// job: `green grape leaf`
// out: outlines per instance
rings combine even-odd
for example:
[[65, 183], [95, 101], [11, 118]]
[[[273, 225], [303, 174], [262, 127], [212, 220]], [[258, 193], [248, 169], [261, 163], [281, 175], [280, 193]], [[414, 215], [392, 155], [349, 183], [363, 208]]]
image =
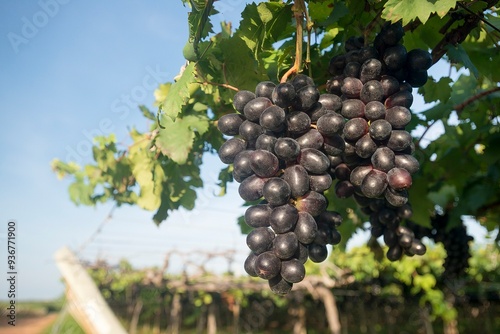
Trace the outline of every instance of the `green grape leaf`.
[[144, 117], [151, 120], [156, 121], [156, 117], [146, 106], [142, 105], [140, 105], [139, 108], [141, 112]]
[[173, 120], [167, 116], [161, 118], [161, 125], [164, 127], [160, 130], [155, 142], [157, 146], [163, 154], [167, 156], [178, 164], [182, 164], [186, 163], [189, 153], [193, 146], [193, 141], [195, 138], [195, 132], [201, 135], [207, 131], [209, 126], [209, 118], [202, 114], [198, 115], [189, 115]]
[[419, 0], [407, 0], [403, 1], [399, 0], [389, 0], [385, 3], [381, 18], [394, 22], [396, 22], [402, 19], [404, 25], [418, 18], [424, 25], [426, 23], [432, 13], [436, 13], [441, 18], [445, 16], [448, 12], [448, 11], [456, 6], [457, 0], [441, 0], [437, 1]]
[[460, 45], [455, 46], [451, 45], [447, 45], [446, 50], [447, 48], [447, 53], [449, 57], [452, 62], [457, 62], [462, 64], [472, 72], [477, 79], [479, 76], [479, 71], [469, 57], [469, 56], [463, 47]]
[[195, 63], [192, 62], [185, 68], [180, 78], [176, 82], [172, 84], [164, 100], [161, 105], [161, 109], [164, 114], [168, 116], [173, 120], [181, 112], [182, 108], [186, 103], [189, 99], [190, 95], [189, 85], [195, 81]]
[[419, 91], [423, 96], [426, 103], [434, 102], [435, 101], [439, 101], [443, 103], [447, 102], [451, 98], [452, 89], [450, 85], [453, 82], [451, 78], [447, 77], [443, 77], [437, 82], [431, 79], [427, 81], [427, 82], [424, 86], [420, 87]]

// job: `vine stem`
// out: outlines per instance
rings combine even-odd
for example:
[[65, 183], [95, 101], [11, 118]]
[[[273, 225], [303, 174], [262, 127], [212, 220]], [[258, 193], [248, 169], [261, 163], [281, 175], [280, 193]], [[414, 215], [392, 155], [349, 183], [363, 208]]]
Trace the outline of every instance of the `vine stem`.
[[281, 83], [285, 83], [290, 75], [300, 72], [302, 63], [303, 27], [304, 13], [306, 13], [306, 9], [305, 5], [304, 0], [297, 0], [292, 7], [292, 8], [296, 22], [296, 49], [295, 60], [293, 65], [282, 77], [280, 81]]
[[228, 89], [230, 89], [237, 92], [239, 91], [239, 89], [231, 85], [222, 83], [218, 83], [207, 81], [203, 82], [196, 82], [197, 84], [208, 85], [212, 85], [222, 87]]
[[490, 94], [500, 91], [500, 87], [496, 87], [489, 89], [471, 97], [463, 102], [453, 107], [455, 111], [460, 112], [467, 106], [472, 103]]

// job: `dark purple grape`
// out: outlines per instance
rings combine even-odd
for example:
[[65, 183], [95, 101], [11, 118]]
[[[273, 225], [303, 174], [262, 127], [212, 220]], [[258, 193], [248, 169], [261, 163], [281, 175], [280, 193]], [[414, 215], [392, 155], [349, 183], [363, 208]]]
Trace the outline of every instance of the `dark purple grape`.
[[304, 211], [310, 213], [313, 217], [317, 216], [326, 210], [327, 204], [326, 198], [321, 194], [317, 192], [313, 191], [309, 191], [304, 195], [298, 198], [296, 202], [296, 207], [299, 212], [303, 212]]
[[408, 202], [408, 193], [406, 190], [398, 191], [388, 186], [384, 193], [384, 196], [387, 202], [394, 207], [400, 207], [404, 205]]
[[343, 81], [343, 83], [341, 89], [342, 94], [344, 94], [347, 98], [354, 99], [359, 98], [361, 90], [363, 86], [363, 83], [358, 78], [350, 77], [346, 77]]
[[285, 127], [285, 123], [286, 117], [284, 109], [276, 105], [272, 105], [264, 110], [260, 116], [259, 121], [260, 125], [265, 129], [276, 132], [282, 131]]
[[316, 149], [310, 148], [301, 149], [300, 153], [296, 161], [305, 168], [309, 172], [315, 174], [321, 174], [327, 171], [329, 167], [329, 160], [325, 154], [320, 151]]
[[343, 163], [337, 165], [334, 171], [334, 173], [335, 177], [339, 180], [349, 180], [351, 169], [347, 164]]
[[242, 182], [246, 178], [254, 174], [253, 170], [251, 168], [250, 163], [252, 151], [247, 150], [243, 150], [235, 156], [233, 163], [233, 175], [234, 179], [238, 182]]
[[377, 80], [370, 80], [365, 83], [360, 93], [360, 99], [364, 104], [368, 103], [372, 101], [382, 101], [384, 95], [382, 94], [384, 93], [382, 84]]
[[344, 47], [346, 52], [349, 52], [354, 50], [358, 50], [362, 48], [364, 44], [364, 39], [363, 37], [359, 37], [351, 36], [345, 42], [345, 43]]
[[360, 187], [365, 177], [373, 168], [371, 165], [360, 165], [353, 169], [351, 173], [350, 172], [350, 177], [349, 181], [356, 187]]
[[371, 234], [374, 238], [378, 238], [383, 235], [384, 231], [385, 231], [385, 227], [381, 225], [372, 225], [370, 230]]
[[382, 69], [382, 64], [379, 60], [375, 58], [370, 58], [372, 59], [368, 59], [362, 64], [360, 72], [360, 79], [362, 83], [365, 83], [371, 80], [379, 80]]
[[426, 248], [424, 244], [419, 240], [415, 239], [416, 240], [413, 240], [412, 244], [409, 249], [410, 252], [415, 254], [418, 255], [424, 255], [426, 252]]
[[289, 204], [284, 205], [273, 208], [270, 219], [270, 224], [275, 233], [279, 234], [288, 232], [293, 230], [297, 221], [298, 217], [298, 210], [293, 206]]
[[416, 158], [410, 155], [406, 154], [397, 154], [395, 157], [395, 166], [399, 168], [403, 168], [407, 170], [410, 174], [412, 174], [416, 173], [419, 169], [419, 163], [416, 159]]
[[371, 162], [373, 166], [373, 168], [381, 171], [386, 172], [395, 167], [395, 155], [392, 149], [385, 147], [379, 147], [374, 153], [371, 158]]
[[413, 49], [407, 53], [406, 65], [410, 72], [427, 71], [432, 65], [433, 60], [431, 54], [425, 50], [419, 49]]
[[397, 71], [405, 66], [407, 55], [406, 49], [403, 45], [399, 44], [386, 49], [383, 55], [383, 61], [389, 71]]
[[394, 151], [399, 152], [403, 151], [408, 148], [409, 148], [412, 143], [412, 138], [410, 134], [406, 131], [404, 130], [392, 130], [391, 134], [387, 143], [387, 147]]
[[326, 245], [322, 245], [313, 243], [308, 245], [309, 257], [312, 261], [316, 263], [320, 263], [324, 261], [328, 256], [328, 251]]
[[357, 99], [347, 99], [342, 102], [342, 104], [341, 115], [346, 118], [349, 119], [361, 117], [364, 117], [365, 113], [365, 105], [361, 100]]
[[266, 227], [270, 227], [269, 220], [271, 215], [272, 209], [269, 205], [265, 204], [257, 204], [259, 205], [254, 205], [247, 208], [244, 215], [245, 223], [249, 226], [253, 228]]
[[271, 251], [267, 251], [257, 256], [257, 258], [254, 265], [256, 274], [261, 278], [268, 280], [279, 275], [281, 268], [281, 260]]
[[307, 212], [299, 212], [298, 219], [294, 229], [294, 232], [299, 242], [306, 245], [312, 243], [316, 236], [318, 229], [316, 222], [312, 216]]
[[407, 234], [413, 237], [414, 237], [414, 233], [413, 232], [410, 228], [403, 226], [398, 226], [395, 231], [398, 236], [400, 236], [404, 234]]
[[[327, 136], [331, 136], [342, 132], [345, 122], [344, 117], [334, 112], [330, 112], [320, 117], [317, 121], [317, 129], [322, 135]], [[364, 104], [363, 106], [363, 114], [364, 112]]]
[[360, 61], [359, 50], [351, 50], [345, 54], [346, 60], [346, 65], [351, 62], [355, 62], [359, 63]]
[[379, 197], [383, 194], [387, 187], [387, 177], [386, 173], [379, 170], [373, 169], [365, 176], [363, 180], [360, 188], [363, 195], [369, 198], [375, 198]]
[[279, 206], [287, 203], [291, 195], [291, 191], [290, 187], [286, 181], [278, 177], [274, 177], [269, 179], [266, 183], [263, 188], [263, 195], [265, 200], [272, 206]]
[[238, 135], [239, 133], [239, 128], [245, 119], [242, 115], [235, 113], [230, 113], [232, 114], [228, 114], [221, 116], [217, 122], [217, 126], [220, 132], [226, 135], [231, 136]]
[[393, 245], [395, 246], [389, 247], [386, 256], [389, 260], [393, 262], [398, 260], [401, 259], [401, 258], [403, 254], [403, 250], [401, 246], [397, 244]]
[[331, 240], [330, 244], [332, 245], [336, 245], [340, 243], [342, 241], [342, 237], [339, 231], [335, 229], [332, 229], [330, 238]]
[[391, 124], [394, 129], [404, 129], [404, 128], [411, 120], [411, 113], [409, 109], [405, 107], [401, 106], [396, 106], [386, 110], [385, 119], [386, 120]]
[[309, 178], [310, 189], [313, 191], [319, 192], [319, 193], [323, 192], [327, 190], [331, 187], [332, 183], [332, 177], [327, 173], [323, 174], [317, 175], [310, 175]]
[[308, 251], [307, 246], [299, 242], [298, 244], [298, 248], [295, 254], [294, 253], [294, 258], [298, 259], [301, 263], [303, 263], [307, 262], [308, 258]]
[[355, 189], [354, 185], [347, 180], [342, 180], [344, 181], [337, 182], [334, 189], [335, 193], [338, 198], [347, 198], [351, 196], [355, 193], [356, 189]]
[[385, 75], [381, 77], [380, 82], [382, 85], [384, 93], [384, 97], [386, 98], [400, 91], [400, 85], [399, 80], [393, 77], [388, 75]]
[[290, 259], [292, 260], [283, 261], [281, 265], [281, 275], [283, 279], [291, 283], [297, 283], [303, 280], [305, 276], [305, 269], [304, 264], [297, 259]]
[[345, 142], [343, 138], [339, 135], [334, 134], [334, 135], [326, 137], [324, 137], [323, 151], [328, 155], [331, 156], [338, 156], [342, 154], [345, 150], [346, 143]]
[[260, 116], [264, 110], [271, 106], [272, 106], [272, 101], [269, 99], [265, 97], [256, 97], [256, 98], [248, 102], [245, 106], [243, 111], [246, 118], [250, 121], [254, 122], [258, 122], [260, 117]]
[[294, 232], [288, 232], [281, 234], [277, 234], [273, 242], [273, 251], [277, 257], [283, 260], [289, 259], [294, 256], [294, 255], [298, 249], [298, 241], [297, 237]]
[[397, 234], [396, 234], [394, 230], [387, 228], [384, 233], [384, 243], [389, 247], [391, 247], [397, 244], [399, 239]]
[[297, 142], [300, 146], [300, 148], [311, 148], [320, 150], [323, 145], [324, 141], [323, 136], [318, 130], [314, 129], [310, 129], [309, 131], [296, 139]]
[[265, 150], [274, 153], [274, 149], [277, 138], [271, 135], [265, 134], [261, 134], [257, 139], [255, 143], [255, 149], [258, 150]]
[[409, 219], [412, 217], [413, 213], [411, 206], [409, 204], [405, 204], [399, 207], [398, 208], [398, 216], [402, 219]]
[[359, 77], [361, 65], [357, 62], [350, 62], [346, 64], [343, 74], [347, 77]]
[[402, 106], [408, 108], [410, 108], [413, 102], [413, 96], [411, 92], [404, 90], [395, 93], [387, 97], [385, 101], [384, 102], [385, 107], [388, 109], [397, 106]]
[[281, 275], [277, 275], [269, 280], [268, 283], [271, 290], [275, 294], [283, 296], [287, 294], [292, 290], [293, 284], [283, 279]]
[[383, 103], [382, 103], [378, 101], [371, 101], [366, 104], [365, 109], [365, 118], [368, 120], [372, 121], [380, 119], [383, 119], [385, 116], [386, 109]]
[[399, 21], [395, 23], [389, 23], [391, 22], [386, 23], [379, 34], [380, 37], [382, 42], [387, 46], [393, 46], [399, 43], [402, 38], [404, 35], [404, 30], [401, 21]]
[[296, 91], [297, 91], [306, 86], [314, 86], [314, 82], [313, 79], [306, 75], [302, 74], [297, 74], [291, 81], [290, 83], [294, 86], [295, 90]]
[[327, 91], [331, 94], [333, 94], [339, 96], [342, 94], [341, 90], [342, 84], [343, 86], [343, 81], [346, 77], [342, 74], [343, 75], [338, 75], [328, 80], [326, 84]]
[[355, 146], [357, 155], [362, 158], [370, 158], [376, 150], [377, 149], [377, 145], [373, 140], [371, 136], [367, 133], [356, 142]]
[[363, 118], [355, 118], [348, 120], [345, 124], [343, 129], [343, 133], [345, 140], [353, 142], [357, 141], [360, 138], [368, 132], [368, 125], [367, 121]]
[[305, 86], [296, 92], [296, 98], [293, 103], [295, 110], [301, 110], [305, 111], [310, 109], [314, 104], [318, 102], [320, 94], [319, 90], [314, 86]]
[[338, 212], [334, 211], [324, 211], [324, 212], [320, 214], [317, 218], [319, 222], [323, 223], [332, 228], [334, 228], [339, 227], [342, 223], [343, 220], [341, 215]]
[[408, 234], [404, 234], [399, 236], [399, 245], [404, 248], [408, 248], [412, 245], [413, 239], [414, 238], [410, 235]]
[[407, 189], [411, 186], [412, 183], [412, 179], [411, 175], [406, 169], [402, 168], [394, 167], [396, 168], [393, 168], [387, 172], [388, 183], [390, 187], [396, 190], [400, 190]]
[[342, 101], [340, 97], [334, 94], [321, 94], [319, 98], [318, 102], [322, 104], [325, 109], [330, 110], [336, 112], [340, 111], [340, 110], [342, 106]]
[[305, 112], [299, 111], [293, 111], [287, 115], [287, 130], [290, 135], [294, 136], [298, 136], [303, 134], [309, 131], [311, 123], [310, 117]]
[[412, 86], [413, 87], [420, 87], [424, 85], [428, 80], [428, 74], [426, 70], [421, 70], [423, 71], [414, 71], [408, 72], [406, 79], [406, 82]]
[[310, 118], [312, 123], [314, 123], [322, 116], [331, 111], [330, 111], [325, 108], [324, 108], [322, 104], [318, 102], [316, 102], [313, 106], [306, 111]]
[[300, 152], [300, 147], [299, 143], [295, 140], [291, 138], [285, 137], [281, 137], [283, 138], [278, 138], [274, 146], [274, 151], [277, 157], [285, 161], [291, 161], [295, 160], [298, 156]]
[[291, 191], [291, 195], [294, 199], [303, 195], [309, 190], [310, 184], [309, 176], [306, 170], [303, 166], [299, 165], [293, 165], [286, 168], [283, 175], [283, 179], [289, 184]]
[[292, 103], [296, 97], [296, 93], [295, 89], [292, 84], [288, 83], [279, 83], [274, 89], [272, 95], [272, 101], [278, 106], [284, 108], [290, 107]]
[[252, 142], [256, 140], [260, 135], [264, 133], [264, 130], [259, 124], [246, 120], [240, 125], [239, 130], [239, 135], [248, 142]]
[[258, 277], [258, 276], [255, 271], [255, 264], [257, 257], [257, 255], [252, 252], [250, 252], [250, 253], [247, 257], [244, 263], [244, 269], [247, 273], [249, 275], [253, 277]]
[[233, 100], [233, 105], [235, 109], [241, 113], [243, 113], [245, 105], [250, 101], [256, 98], [255, 94], [252, 92], [245, 90], [241, 90], [243, 91], [239, 91], [234, 95]]
[[251, 175], [243, 180], [239, 186], [238, 191], [241, 198], [246, 201], [254, 201], [260, 199], [263, 195], [263, 189], [266, 179], [259, 177], [255, 175]]
[[265, 227], [260, 227], [253, 230], [248, 234], [246, 239], [247, 245], [256, 255], [262, 254], [270, 249], [273, 243], [273, 240], [275, 237], [274, 233], [269, 229]]
[[338, 55], [333, 57], [332, 57], [329, 64], [329, 73], [332, 75], [338, 75], [342, 73], [345, 67], [346, 63], [346, 59], [345, 55]]
[[343, 157], [341, 156], [336, 156], [328, 155], [328, 158], [330, 162], [330, 167], [334, 172], [334, 170], [339, 164], [343, 163]]
[[363, 64], [368, 60], [371, 59], [377, 59], [379, 55], [378, 56], [378, 51], [372, 46], [363, 46], [359, 51], [360, 62]]
[[218, 152], [219, 157], [222, 162], [226, 164], [232, 164], [236, 156], [236, 155], [245, 150], [247, 146], [247, 142], [245, 140], [238, 138], [232, 138], [223, 143]]
[[279, 166], [278, 158], [272, 153], [268, 151], [264, 150], [256, 150], [252, 152], [250, 162], [250, 166], [256, 175], [262, 177], [272, 177], [277, 173]]
[[396, 221], [398, 217], [397, 216], [395, 211], [391, 209], [384, 207], [378, 213], [378, 220], [383, 224], [389, 226], [393, 226], [393, 225], [398, 222]]
[[255, 90], [255, 96], [258, 97], [265, 97], [271, 100], [272, 98], [272, 93], [274, 89], [277, 85], [271, 81], [264, 81], [259, 83], [258, 83]]
[[379, 119], [372, 122], [371, 122], [370, 126], [369, 131], [370, 136], [375, 140], [379, 141], [383, 141], [389, 138], [392, 132], [392, 127], [390, 123], [384, 119]]

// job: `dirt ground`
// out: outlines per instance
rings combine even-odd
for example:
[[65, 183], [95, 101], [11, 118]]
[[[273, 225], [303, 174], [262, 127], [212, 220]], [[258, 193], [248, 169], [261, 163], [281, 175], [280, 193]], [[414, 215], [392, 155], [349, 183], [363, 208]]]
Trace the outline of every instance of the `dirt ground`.
[[55, 321], [59, 314], [49, 314], [45, 316], [26, 318], [22, 318], [16, 319], [16, 326], [11, 326], [2, 322], [0, 325], [0, 333], [5, 334], [38, 334], [48, 327], [51, 323]]

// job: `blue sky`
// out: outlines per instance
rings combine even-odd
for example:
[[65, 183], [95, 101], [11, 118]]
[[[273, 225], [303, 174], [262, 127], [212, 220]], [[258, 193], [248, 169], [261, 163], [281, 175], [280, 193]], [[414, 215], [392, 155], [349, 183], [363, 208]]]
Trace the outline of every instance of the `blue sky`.
[[[244, 212], [234, 183], [230, 188], [228, 196], [217, 198], [216, 176], [222, 165], [216, 156], [207, 156], [202, 173], [206, 187], [200, 191], [196, 210], [176, 212], [158, 228], [151, 221], [152, 213], [129, 207], [116, 209], [111, 219], [105, 220], [113, 205], [107, 204], [92, 208], [75, 206], [69, 199], [67, 188], [70, 182], [58, 180], [49, 167], [51, 159], [76, 160], [81, 163], [90, 162], [90, 138], [97, 134], [116, 133], [118, 140], [126, 142], [128, 127], [135, 126], [144, 131], [149, 124], [139, 113], [137, 105], [151, 106], [153, 101], [153, 85], [172, 80], [183, 64], [182, 49], [187, 39], [187, 9], [179, 1], [127, 1], [126, 5], [116, 0], [93, 2], [58, 0], [0, 2], [0, 122], [3, 126], [0, 134], [0, 186], [0, 246], [0, 272], [7, 272], [5, 239], [8, 221], [14, 219], [17, 223], [18, 299], [52, 299], [60, 296], [65, 291], [52, 255], [65, 244], [79, 253], [82, 259], [95, 260], [98, 256], [114, 264], [124, 256], [135, 265], [161, 265], [166, 253], [174, 248], [188, 253], [194, 250], [219, 251], [236, 248], [239, 252], [232, 269], [241, 273], [243, 260], [247, 251], [245, 240], [234, 221]], [[222, 11], [216, 18], [237, 23], [245, 1], [237, 0], [217, 4]], [[0, 279], [0, 300], [6, 300], [6, 280]], [[210, 266], [227, 270], [227, 262], [215, 262]], [[172, 268], [181, 268], [182, 259], [178, 257], [172, 261]], [[359, 240], [367, 240], [362, 234]], [[100, 226], [100, 233], [94, 234]]]

